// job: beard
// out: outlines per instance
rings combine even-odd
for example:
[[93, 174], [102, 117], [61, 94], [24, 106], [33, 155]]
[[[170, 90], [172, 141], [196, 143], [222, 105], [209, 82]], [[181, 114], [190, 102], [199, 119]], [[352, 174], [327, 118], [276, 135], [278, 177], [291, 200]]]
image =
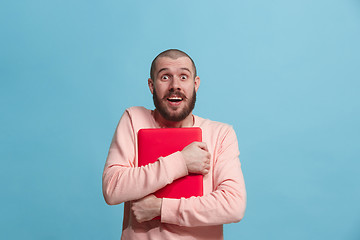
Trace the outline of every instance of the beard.
[[[196, 98], [196, 92], [194, 88], [193, 95], [189, 99], [181, 93], [174, 91], [169, 92], [163, 99], [160, 99], [157, 94], [156, 90], [154, 87], [153, 94], [153, 99], [155, 107], [159, 112], [162, 117], [168, 121], [178, 122], [183, 120], [191, 113], [195, 106]], [[174, 94], [175, 94], [182, 97], [185, 104], [184, 108], [179, 112], [174, 112], [168, 109], [169, 106], [166, 105], [167, 98]]]

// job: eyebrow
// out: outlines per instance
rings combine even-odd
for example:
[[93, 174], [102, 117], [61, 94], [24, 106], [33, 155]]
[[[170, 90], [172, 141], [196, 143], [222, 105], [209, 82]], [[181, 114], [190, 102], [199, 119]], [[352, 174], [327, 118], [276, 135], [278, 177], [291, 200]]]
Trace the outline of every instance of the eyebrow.
[[180, 69], [185, 70], [189, 72], [190, 73], [192, 72], [187, 68], [182, 68]]
[[168, 68], [163, 68], [159, 70], [157, 74], [161, 73], [160, 72], [168, 70]]
[[[157, 74], [161, 73], [160, 72], [168, 70], [170, 68], [163, 68], [159, 70]], [[188, 71], [191, 75], [191, 71], [187, 68], [179, 68], [182, 70]]]

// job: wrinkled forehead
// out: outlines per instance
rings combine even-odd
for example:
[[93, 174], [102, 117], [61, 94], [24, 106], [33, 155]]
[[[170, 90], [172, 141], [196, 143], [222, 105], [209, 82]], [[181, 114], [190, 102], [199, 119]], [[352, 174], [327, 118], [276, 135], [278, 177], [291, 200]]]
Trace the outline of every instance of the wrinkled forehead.
[[160, 71], [162, 71], [165, 69], [171, 70], [173, 71], [178, 70], [182, 70], [187, 69], [193, 76], [195, 73], [195, 67], [192, 62], [191, 59], [185, 56], [180, 57], [176, 58], [173, 58], [165, 56], [164, 57], [160, 57], [156, 60], [155, 65], [155, 72], [156, 76]]

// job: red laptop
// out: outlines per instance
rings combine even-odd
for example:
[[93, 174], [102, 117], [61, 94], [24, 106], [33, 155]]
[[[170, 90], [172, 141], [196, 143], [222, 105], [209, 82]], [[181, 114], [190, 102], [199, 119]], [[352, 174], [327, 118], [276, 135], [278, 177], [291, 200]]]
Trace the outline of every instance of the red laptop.
[[[139, 130], [138, 135], [138, 165], [143, 166], [156, 161], [160, 157], [165, 157], [177, 151], [181, 151], [186, 146], [195, 141], [202, 141], [202, 133], [201, 129], [197, 127], [191, 128], [152, 128]], [[203, 196], [203, 176], [200, 174], [189, 174], [189, 175], [179, 179], [161, 189], [154, 193], [158, 197], [163, 198], [174, 198], [179, 199], [183, 197], [188, 198], [192, 196]]]

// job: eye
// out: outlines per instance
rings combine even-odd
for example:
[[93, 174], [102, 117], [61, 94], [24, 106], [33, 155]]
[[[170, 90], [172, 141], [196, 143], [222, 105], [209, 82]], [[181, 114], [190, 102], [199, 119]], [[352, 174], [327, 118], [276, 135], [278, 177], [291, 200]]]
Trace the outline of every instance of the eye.
[[186, 80], [188, 77], [185, 75], [181, 75], [181, 80]]
[[164, 75], [160, 78], [163, 80], [168, 80], [169, 78], [169, 76], [168, 75]]

